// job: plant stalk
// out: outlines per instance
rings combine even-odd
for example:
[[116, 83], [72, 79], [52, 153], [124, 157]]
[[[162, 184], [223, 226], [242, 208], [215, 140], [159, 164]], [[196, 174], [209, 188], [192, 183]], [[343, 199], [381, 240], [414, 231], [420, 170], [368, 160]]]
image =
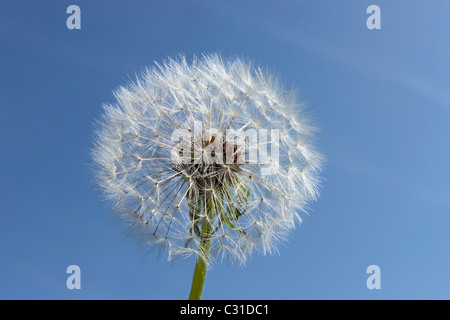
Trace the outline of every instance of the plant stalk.
[[[197, 256], [195, 268], [189, 298], [189, 300], [200, 300], [202, 293], [207, 271], [207, 267], [211, 242], [212, 231], [212, 227], [209, 219], [205, 217], [202, 221], [201, 237], [200, 238], [199, 251], [201, 254]], [[208, 207], [208, 205], [204, 206], [207, 207], [207, 217], [211, 215], [214, 210], [214, 206], [211, 202]]]

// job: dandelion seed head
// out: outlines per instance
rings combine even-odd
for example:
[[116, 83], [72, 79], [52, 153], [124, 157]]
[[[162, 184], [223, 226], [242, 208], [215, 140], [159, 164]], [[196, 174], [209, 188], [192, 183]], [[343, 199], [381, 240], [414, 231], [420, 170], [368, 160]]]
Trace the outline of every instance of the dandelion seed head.
[[[114, 91], [115, 103], [106, 105], [96, 135], [93, 153], [98, 184], [124, 219], [128, 220], [145, 245], [165, 248], [169, 260], [184, 256], [205, 254], [199, 249], [203, 224], [211, 225], [209, 237], [211, 250], [207, 260], [211, 263], [217, 259], [244, 263], [253, 252], [274, 253], [297, 223], [301, 222], [300, 212], [305, 212], [309, 201], [317, 199], [323, 158], [313, 145], [316, 129], [310, 122], [296, 96], [286, 91], [274, 77], [240, 58], [225, 60], [216, 54], [195, 57], [190, 64], [183, 55], [176, 59], [169, 59], [145, 70], [135, 81]], [[279, 151], [275, 158], [272, 150]], [[261, 160], [261, 154], [267, 156]]]

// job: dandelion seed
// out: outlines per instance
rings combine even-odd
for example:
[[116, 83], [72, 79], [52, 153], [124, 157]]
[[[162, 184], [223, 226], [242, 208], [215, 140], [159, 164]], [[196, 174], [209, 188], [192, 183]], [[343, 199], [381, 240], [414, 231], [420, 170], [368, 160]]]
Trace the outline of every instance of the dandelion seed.
[[[132, 225], [146, 245], [165, 248], [169, 260], [184, 256], [197, 255], [197, 261], [190, 298], [200, 298], [207, 267], [219, 258], [244, 264], [250, 255], [257, 251], [264, 254], [276, 251], [278, 246], [301, 219], [299, 212], [305, 211], [308, 203], [317, 198], [322, 157], [314, 148], [312, 142], [315, 129], [309, 122], [295, 96], [285, 91], [275, 78], [240, 58], [224, 61], [217, 53], [194, 58], [190, 65], [182, 55], [177, 60], [170, 59], [145, 71], [136, 81], [115, 91], [116, 103], [104, 106], [104, 114], [97, 132], [93, 154], [98, 182], [108, 198], [113, 200], [114, 206]], [[277, 130], [270, 140], [265, 134], [271, 130]]]

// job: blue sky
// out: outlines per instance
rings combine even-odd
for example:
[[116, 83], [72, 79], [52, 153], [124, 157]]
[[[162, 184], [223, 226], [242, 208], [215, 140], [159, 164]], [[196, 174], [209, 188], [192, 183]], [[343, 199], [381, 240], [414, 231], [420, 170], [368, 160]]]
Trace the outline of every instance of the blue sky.
[[[300, 90], [300, 96], [309, 106], [316, 124], [321, 127], [318, 145], [327, 158], [320, 200], [311, 205], [311, 212], [274, 256], [254, 256], [245, 268], [218, 263], [208, 274], [203, 295], [204, 299], [450, 299], [450, 125], [450, 25], [448, 1], [226, 1], [56, 1], [1, 1], [0, 9], [0, 299], [184, 299], [188, 296], [195, 260], [190, 258], [170, 264], [156, 252], [140, 247], [126, 235], [126, 229], [110, 214], [110, 204], [102, 200], [93, 180], [90, 155], [94, 122], [100, 115], [102, 102], [113, 102], [112, 91], [157, 61], [183, 53], [188, 57], [205, 52], [219, 52], [224, 56], [242, 55], [277, 73], [285, 83]], [[68, 290], [66, 268], [73, 263], [81, 267], [81, 290]], [[71, 3], [81, 7], [81, 30], [68, 30], [66, 9]], [[368, 30], [366, 9], [371, 3], [381, 7], [381, 30]], [[374, 264], [381, 268], [381, 290], [368, 290], [366, 268]]]

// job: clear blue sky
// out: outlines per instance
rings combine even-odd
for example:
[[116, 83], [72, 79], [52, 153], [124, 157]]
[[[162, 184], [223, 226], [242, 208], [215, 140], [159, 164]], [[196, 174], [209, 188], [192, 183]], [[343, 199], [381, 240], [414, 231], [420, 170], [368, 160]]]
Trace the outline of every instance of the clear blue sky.
[[[195, 259], [180, 260], [172, 265], [154, 252], [143, 249], [127, 236], [124, 227], [110, 215], [110, 204], [102, 200], [93, 181], [90, 156], [94, 120], [100, 116], [102, 103], [113, 101], [112, 90], [157, 61], [183, 52], [189, 58], [203, 52], [220, 52], [223, 56], [242, 55], [276, 72], [288, 85], [300, 88], [300, 95], [309, 105], [316, 123], [322, 128], [318, 145], [327, 158], [321, 196], [311, 207], [311, 212], [275, 256], [256, 256], [243, 268], [218, 263], [207, 275], [204, 299], [450, 299], [450, 287], [450, 5], [449, 1], [237, 1], [84, 1], [0, 1], [0, 299], [184, 299], [188, 296]], [[373, 3], [381, 7], [381, 30], [368, 30], [366, 8]], [[66, 268], [73, 263], [81, 267], [81, 290], [68, 290]], [[381, 267], [381, 290], [368, 290], [366, 268], [373, 263]], [[66, 9], [71, 3], [81, 7], [81, 30], [68, 30]]]

